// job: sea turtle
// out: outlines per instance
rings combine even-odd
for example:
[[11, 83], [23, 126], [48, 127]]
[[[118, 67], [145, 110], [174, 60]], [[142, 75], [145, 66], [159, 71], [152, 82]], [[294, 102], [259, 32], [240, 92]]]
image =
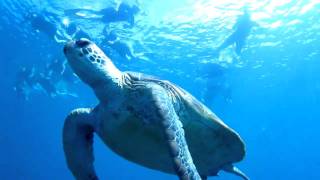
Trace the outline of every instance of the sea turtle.
[[67, 116], [63, 130], [63, 145], [67, 164], [76, 179], [87, 180], [94, 180], [98, 178], [94, 169], [93, 136], [94, 132], [116, 153], [128, 160], [149, 168], [172, 174], [177, 174], [182, 180], [198, 180], [217, 175], [218, 171], [223, 170], [239, 175], [244, 179], [248, 179], [245, 174], [231, 164], [242, 160], [245, 154], [245, 145], [237, 133], [222, 122], [218, 117], [186, 91], [168, 81], [160, 80], [154, 77], [134, 72], [121, 72], [96, 44], [86, 39], [81, 39], [65, 44], [64, 52], [71, 67], [81, 80], [90, 86], [99, 100], [99, 104], [94, 108], [82, 108], [74, 110]]

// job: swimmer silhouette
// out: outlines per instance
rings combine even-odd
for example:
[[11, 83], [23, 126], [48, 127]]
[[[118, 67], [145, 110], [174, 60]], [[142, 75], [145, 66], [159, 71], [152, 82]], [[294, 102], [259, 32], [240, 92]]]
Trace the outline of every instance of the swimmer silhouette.
[[30, 69], [25, 67], [21, 67], [17, 73], [16, 78], [15, 84], [13, 89], [16, 91], [18, 97], [24, 99], [24, 100], [28, 100], [28, 94], [27, 89], [30, 89], [35, 84], [33, 76], [34, 76], [34, 69]]
[[125, 3], [121, 3], [118, 8], [118, 10], [111, 8], [107, 8], [100, 11], [103, 15], [102, 20], [103, 22], [107, 23], [121, 21], [125, 21], [129, 23], [131, 27], [133, 26], [135, 22], [135, 18], [134, 16], [139, 12], [139, 8], [136, 5], [130, 6], [129, 5]]
[[249, 12], [248, 13], [247, 7], [244, 7], [243, 14], [238, 18], [236, 23], [233, 27], [233, 33], [228, 37], [226, 39], [219, 47], [215, 50], [214, 55], [219, 56], [220, 51], [231, 45], [235, 45], [235, 53], [236, 51], [237, 55], [241, 55], [241, 52], [247, 38], [249, 34], [251, 29], [257, 24], [251, 20]]
[[50, 77], [46, 77], [43, 73], [37, 73], [34, 67], [33, 66], [31, 70], [25, 67], [21, 67], [17, 73], [17, 77], [14, 89], [19, 97], [21, 97], [25, 100], [28, 100], [28, 96], [31, 90], [37, 90], [36, 85], [39, 84], [48, 95], [55, 96], [57, 93], [55, 86], [51, 81]]
[[45, 77], [55, 84], [62, 80], [69, 83], [74, 83], [76, 79], [75, 79], [76, 77], [72, 72], [67, 66], [67, 62], [61, 58], [59, 57], [55, 57], [52, 61], [47, 64], [46, 67], [44, 75]]
[[44, 89], [46, 93], [52, 97], [57, 95], [57, 91], [55, 86], [49, 77], [47, 77], [42, 73], [38, 74], [37, 73], [36, 79], [40, 86]]
[[209, 106], [213, 104], [212, 103], [216, 98], [216, 97], [220, 95], [226, 102], [231, 102], [231, 89], [229, 84], [227, 81], [227, 77], [226, 75], [228, 71], [228, 69], [216, 63], [209, 63], [211, 64], [206, 64], [204, 68], [202, 69], [202, 73], [207, 82], [206, 83], [206, 89], [205, 89], [203, 98], [205, 103]]
[[65, 14], [68, 16], [73, 16], [80, 12], [86, 12], [91, 14], [92, 15], [85, 18], [101, 20], [103, 22], [107, 24], [114, 22], [122, 22], [120, 21], [128, 22], [131, 28], [134, 25], [135, 21], [135, 16], [140, 10], [138, 6], [136, 5], [129, 6], [127, 3], [121, 2], [118, 8], [111, 7], [105, 8], [99, 11], [92, 10], [88, 9], [73, 9], [65, 10]]
[[49, 12], [44, 11], [40, 13], [36, 13], [34, 12], [26, 14], [24, 18], [25, 20], [25, 22], [29, 22], [31, 25], [34, 30], [44, 33], [51, 38], [54, 38], [56, 34], [57, 30], [56, 26], [53, 19], [56, 17], [53, 13], [49, 13]]
[[64, 63], [62, 59], [63, 58], [56, 57], [53, 59], [48, 63], [46, 65], [44, 76], [47, 77], [48, 77], [54, 82], [58, 81], [61, 77], [65, 68]]
[[88, 33], [86, 32], [76, 24], [75, 23], [71, 23], [67, 25], [65, 31], [66, 29], [66, 34], [68, 34], [73, 39], [80, 39], [82, 38], [91, 39]]
[[120, 39], [116, 34], [114, 31], [107, 32], [106, 30], [106, 33], [104, 41], [106, 44], [107, 45], [117, 52], [120, 56], [128, 60], [131, 60], [136, 58], [136, 57], [133, 52], [132, 48], [125, 42], [120, 40]]

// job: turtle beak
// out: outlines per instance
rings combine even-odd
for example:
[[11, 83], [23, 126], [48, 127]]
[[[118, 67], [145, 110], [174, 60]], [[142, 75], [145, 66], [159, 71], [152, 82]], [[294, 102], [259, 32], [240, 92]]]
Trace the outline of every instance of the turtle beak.
[[90, 43], [90, 41], [89, 40], [85, 38], [82, 38], [76, 41], [75, 40], [75, 44], [80, 48], [83, 48], [89, 45]]
[[69, 49], [74, 48], [83, 48], [87, 46], [91, 43], [90, 40], [83, 38], [80, 39], [75, 41], [70, 41], [65, 45], [63, 50], [64, 52], [65, 55], [69, 50]]
[[69, 50], [70, 49], [73, 47], [74, 47], [75, 42], [74, 41], [70, 41], [66, 44], [65, 45], [63, 49], [64, 54], [66, 55], [66, 54]]

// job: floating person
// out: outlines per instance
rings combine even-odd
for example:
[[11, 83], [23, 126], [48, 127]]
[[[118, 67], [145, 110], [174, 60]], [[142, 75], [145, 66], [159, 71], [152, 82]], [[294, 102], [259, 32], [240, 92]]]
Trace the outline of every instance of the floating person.
[[85, 38], [89, 38], [89, 35], [73, 23], [68, 24], [64, 24], [63, 20], [67, 18], [60, 19], [56, 14], [45, 11], [40, 12], [42, 13], [34, 13], [36, 12], [28, 13], [25, 17], [25, 22], [29, 22], [31, 24], [32, 28], [39, 32], [46, 34], [49, 38], [54, 40], [59, 43], [64, 43], [72, 39], [84, 37]]
[[65, 67], [64, 68], [64, 63], [62, 59], [63, 58], [56, 58], [58, 57], [54, 58], [51, 62], [46, 65], [45, 74], [46, 77], [50, 77], [50, 79], [54, 80], [52, 81], [56, 81], [61, 78], [63, 72]]
[[115, 20], [126, 21], [130, 24], [131, 27], [133, 27], [135, 22], [135, 16], [140, 10], [138, 6], [134, 5], [130, 6], [127, 4], [122, 2], [119, 6], [118, 9], [117, 13], [118, 17], [114, 19], [109, 19], [108, 14], [107, 16], [107, 12], [104, 17], [105, 17], [104, 21], [109, 21], [111, 22]]
[[244, 7], [243, 14], [238, 18], [236, 23], [233, 28], [233, 33], [228, 37], [226, 39], [215, 51], [214, 54], [215, 56], [219, 56], [221, 50], [222, 50], [231, 45], [235, 45], [235, 53], [236, 51], [237, 55], [241, 55], [242, 48], [244, 47], [245, 43], [246, 40], [251, 30], [257, 23], [253, 22], [250, 17], [250, 15], [246, 7]]
[[55, 58], [46, 66], [45, 73], [44, 73], [40, 76], [38, 81], [43, 88], [48, 94], [52, 96], [61, 95], [67, 95], [75, 97], [77, 97], [77, 95], [73, 93], [69, 93], [69, 90], [73, 84], [75, 84], [76, 80], [76, 76], [72, 73], [71, 69], [66, 66], [66, 61], [61, 58]]
[[28, 13], [25, 17], [25, 21], [30, 23], [31, 25], [36, 31], [44, 33], [51, 38], [54, 38], [56, 34], [57, 30], [55, 23], [52, 21], [53, 15], [54, 14], [46, 12], [38, 13], [32, 12], [34, 13]]
[[68, 36], [72, 37], [69, 39], [78, 39], [82, 38], [91, 39], [89, 34], [86, 32], [79, 26], [75, 23], [69, 23], [71, 24], [67, 24], [65, 28], [65, 33], [69, 35]]
[[135, 22], [135, 16], [140, 10], [138, 6], [136, 5], [130, 5], [126, 3], [122, 2], [121, 2], [118, 7], [119, 8], [110, 7], [102, 9], [99, 11], [92, 10], [88, 9], [73, 9], [65, 10], [65, 15], [69, 16], [73, 16], [75, 15], [80, 16], [77, 14], [88, 14], [86, 18], [84, 15], [84, 18], [93, 19], [99, 20], [107, 24], [115, 22], [126, 22], [131, 26], [129, 27], [133, 27]]
[[17, 71], [17, 76], [15, 84], [13, 89], [17, 92], [18, 97], [24, 100], [28, 100], [30, 93], [38, 91], [44, 92], [51, 97], [54, 97], [59, 95], [64, 96], [68, 96], [77, 97], [76, 93], [69, 93], [69, 88], [75, 81], [75, 77], [71, 71], [66, 68], [64, 61], [55, 59], [50, 63], [48, 64], [43, 73], [37, 72], [34, 67], [31, 69], [24, 67], [20, 68], [18, 72]]
[[28, 101], [29, 91], [35, 84], [34, 79], [34, 68], [30, 69], [25, 67], [22, 67], [22, 69], [21, 67], [17, 73], [17, 76], [16, 81], [14, 87], [14, 92], [15, 90], [19, 98], [21, 98]]
[[227, 68], [220, 65], [216, 63], [209, 63], [211, 64], [206, 64], [205, 68], [202, 69], [202, 73], [204, 73], [204, 77], [206, 78], [206, 89], [205, 89], [203, 98], [205, 103], [206, 103], [209, 107], [212, 103], [219, 95], [223, 97], [223, 98], [226, 102], [230, 102], [232, 101], [231, 96], [231, 89], [230, 85], [227, 81], [226, 73], [228, 72]]
[[23, 98], [24, 100], [28, 100], [29, 98], [29, 94], [34, 91], [39, 90], [39, 85], [48, 95], [52, 96], [54, 96], [57, 94], [56, 91], [54, 84], [52, 82], [49, 77], [47, 77], [42, 73], [37, 73], [34, 67], [32, 67], [32, 69], [25, 68], [27, 67], [23, 67], [18, 71], [17, 76], [16, 82], [14, 88], [14, 89], [17, 93], [19, 97]]
[[74, 84], [76, 83], [78, 79], [76, 75], [73, 72], [69, 66], [67, 66], [67, 62], [65, 60], [63, 64], [64, 68], [64, 69], [62, 73], [62, 78], [65, 82], [70, 84]]
[[71, 39], [63, 32], [61, 32], [62, 28], [58, 28], [59, 26], [60, 21], [59, 17], [55, 14], [47, 11], [43, 11], [40, 13], [33, 12], [26, 14], [24, 18], [26, 22], [30, 23], [32, 27], [36, 32], [40, 32], [46, 34], [49, 38], [54, 40], [59, 43], [61, 42], [65, 42]]
[[137, 57], [134, 53], [132, 47], [131, 47], [125, 42], [121, 40], [120, 39], [116, 34], [114, 30], [110, 31], [111, 32], [106, 31], [105, 40], [104, 38], [104, 43], [110, 47], [114, 50], [122, 57], [127, 60], [132, 60], [137, 58]]
[[55, 85], [52, 80], [48, 77], [47, 77], [42, 73], [40, 73], [36, 75], [36, 81], [43, 89], [46, 93], [52, 97], [56, 96], [57, 94], [58, 96], [58, 93], [56, 89]]

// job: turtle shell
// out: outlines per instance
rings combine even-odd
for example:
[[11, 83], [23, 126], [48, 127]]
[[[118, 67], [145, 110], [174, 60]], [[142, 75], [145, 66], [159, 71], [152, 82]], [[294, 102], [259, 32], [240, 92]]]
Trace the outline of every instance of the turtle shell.
[[245, 155], [245, 146], [243, 141], [235, 131], [229, 127], [208, 108], [189, 93], [178, 86], [168, 81], [161, 80], [153, 76], [145, 75], [141, 73], [130, 72], [126, 72], [131, 79], [132, 84], [150, 83], [155, 83], [166, 89], [171, 96], [175, 110], [183, 125], [188, 146], [198, 171], [203, 175], [215, 175], [225, 165], [241, 161]]

